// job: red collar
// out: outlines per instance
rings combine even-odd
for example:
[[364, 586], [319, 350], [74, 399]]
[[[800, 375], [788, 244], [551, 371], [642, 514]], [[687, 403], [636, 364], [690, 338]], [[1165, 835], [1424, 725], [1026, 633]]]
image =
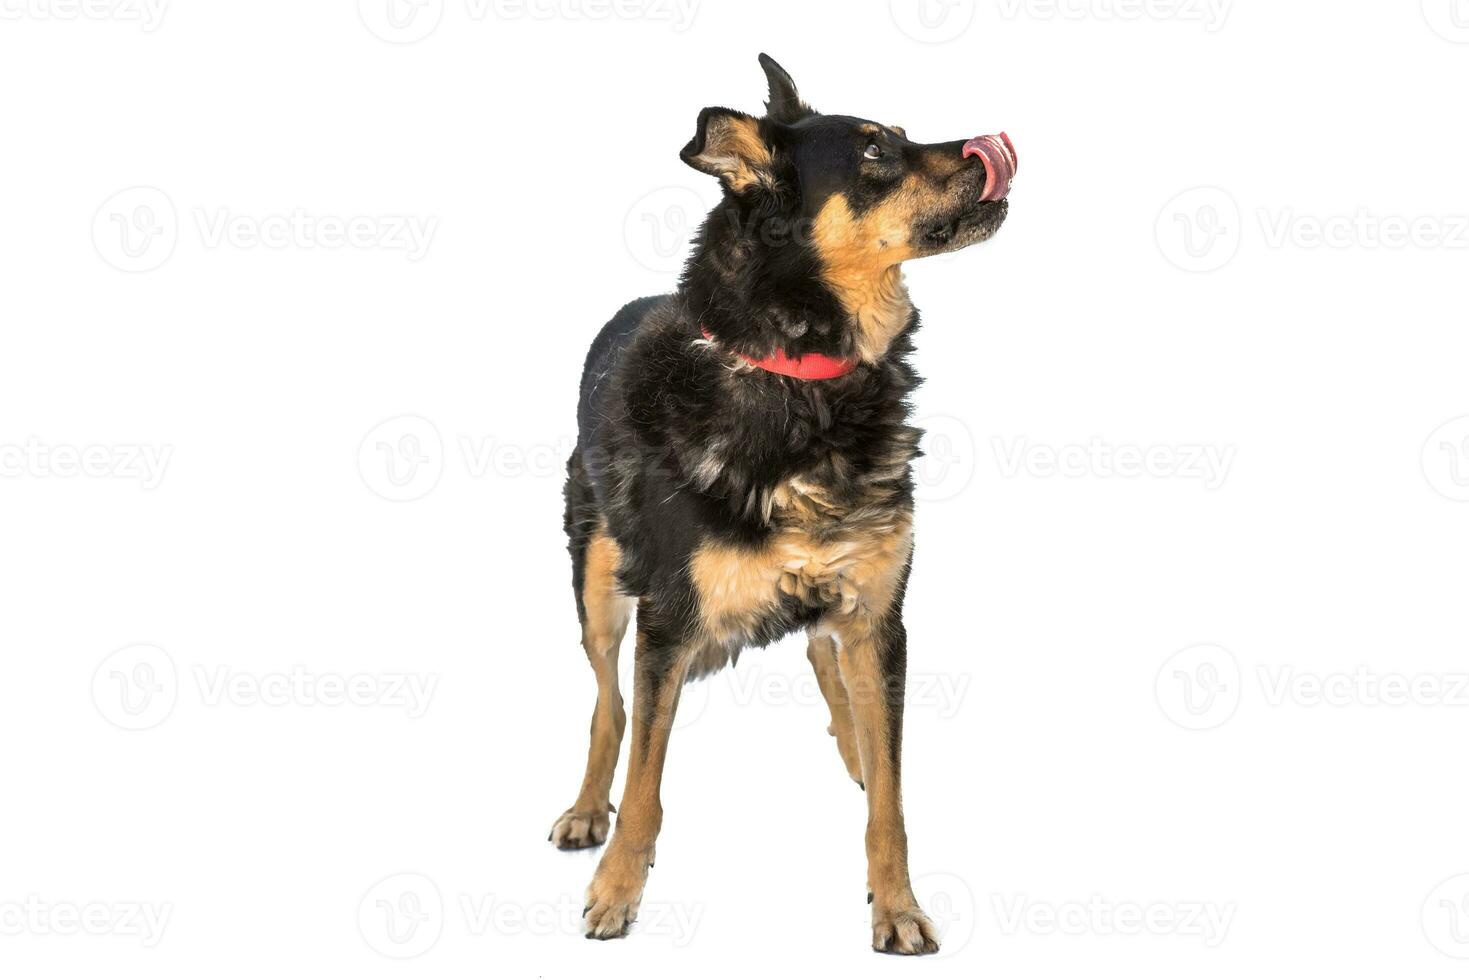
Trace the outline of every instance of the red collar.
[[[777, 349], [770, 357], [757, 359], [738, 352], [734, 352], [749, 364], [768, 372], [804, 380], [826, 380], [841, 377], [853, 371], [858, 363], [857, 358], [836, 358], [818, 353], [810, 353], [793, 358], [789, 356], [781, 349]], [[708, 329], [701, 326], [704, 337], [712, 342], [715, 338]]]

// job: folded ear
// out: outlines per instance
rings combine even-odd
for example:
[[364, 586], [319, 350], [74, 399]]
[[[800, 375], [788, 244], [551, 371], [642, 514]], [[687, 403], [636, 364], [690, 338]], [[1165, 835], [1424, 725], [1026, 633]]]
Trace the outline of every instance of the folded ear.
[[775, 189], [773, 153], [760, 134], [758, 121], [749, 115], [725, 108], [711, 107], [701, 111], [698, 118], [696, 136], [681, 150], [681, 159], [696, 169], [720, 178], [731, 191], [741, 195], [755, 188]]
[[792, 78], [784, 69], [767, 54], [761, 53], [758, 58], [769, 83], [769, 96], [766, 104], [768, 117], [780, 123], [789, 124], [814, 113], [813, 109], [802, 101]]

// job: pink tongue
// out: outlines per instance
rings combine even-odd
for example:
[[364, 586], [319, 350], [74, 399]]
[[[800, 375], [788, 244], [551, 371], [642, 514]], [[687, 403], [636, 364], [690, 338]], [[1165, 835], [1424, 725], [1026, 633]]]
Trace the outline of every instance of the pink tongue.
[[986, 181], [980, 201], [999, 201], [1009, 193], [1018, 165], [1017, 155], [1008, 135], [1003, 133], [976, 137], [963, 144], [963, 157], [980, 156], [986, 168]]

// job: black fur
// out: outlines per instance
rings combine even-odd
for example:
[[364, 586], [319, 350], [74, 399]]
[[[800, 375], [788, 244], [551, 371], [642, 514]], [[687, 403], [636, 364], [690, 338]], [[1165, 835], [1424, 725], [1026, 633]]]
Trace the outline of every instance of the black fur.
[[[684, 294], [636, 300], [609, 322], [594, 342], [583, 377], [579, 443], [567, 470], [568, 529], [574, 543], [603, 517], [623, 550], [622, 583], [628, 594], [652, 598], [651, 612], [679, 638], [691, 633], [693, 605], [687, 571], [690, 555], [705, 537], [754, 545], [771, 532], [758, 507], [759, 497], [790, 477], [817, 472], [829, 486], [864, 492], [875, 471], [890, 469], [893, 454], [916, 442], [917, 433], [906, 422], [910, 408], [907, 397], [919, 380], [907, 363], [908, 335], [917, 325], [916, 315], [881, 365], [861, 366], [845, 377], [816, 383], [758, 371], [731, 373], [726, 354], [706, 344]], [[763, 645], [811, 622], [821, 610], [796, 607], [793, 599], [784, 616], [769, 623], [755, 642]], [[696, 487], [693, 474], [706, 450], [715, 445], [730, 447], [720, 477], [709, 487]], [[892, 502], [911, 506], [912, 479], [906, 470], [888, 482]]]

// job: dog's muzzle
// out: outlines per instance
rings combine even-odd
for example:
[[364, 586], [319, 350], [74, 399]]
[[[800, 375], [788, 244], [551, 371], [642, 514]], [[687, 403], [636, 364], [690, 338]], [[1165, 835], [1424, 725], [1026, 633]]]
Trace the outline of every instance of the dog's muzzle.
[[1009, 136], [1003, 132], [996, 135], [978, 136], [965, 143], [963, 149], [963, 157], [979, 156], [985, 166], [986, 180], [980, 201], [999, 201], [1008, 195], [1018, 167], [1018, 157]]

